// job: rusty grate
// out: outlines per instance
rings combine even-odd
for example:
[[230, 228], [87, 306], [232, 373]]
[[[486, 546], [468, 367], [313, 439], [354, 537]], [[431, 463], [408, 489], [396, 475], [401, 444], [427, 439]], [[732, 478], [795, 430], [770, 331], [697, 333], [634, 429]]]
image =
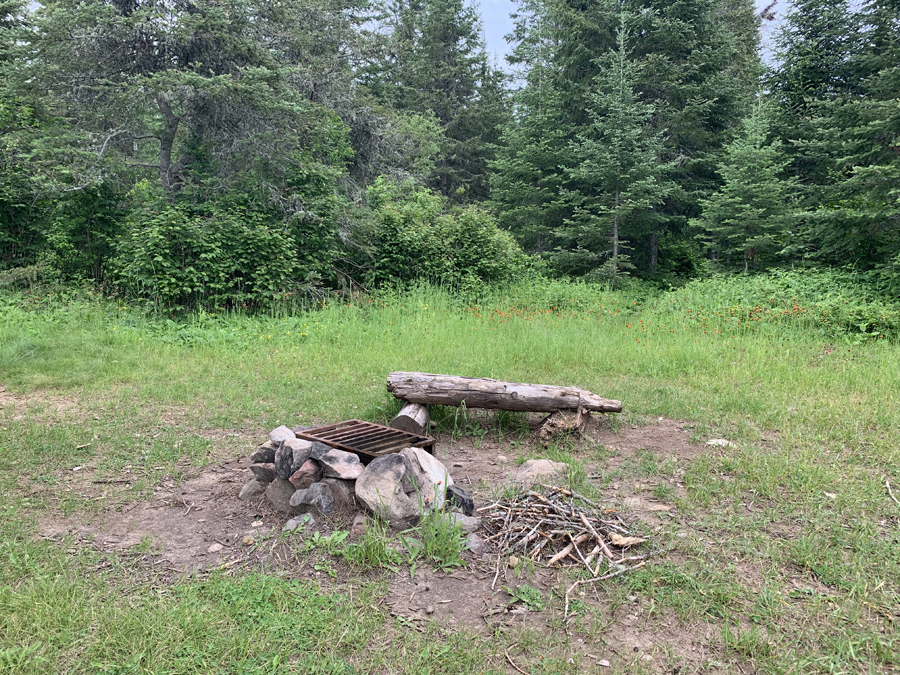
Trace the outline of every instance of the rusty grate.
[[337, 449], [352, 452], [372, 458], [396, 452], [408, 447], [420, 447], [433, 454], [435, 439], [422, 436], [385, 426], [353, 419], [329, 425], [311, 428], [297, 433], [297, 437], [312, 441], [319, 441]]

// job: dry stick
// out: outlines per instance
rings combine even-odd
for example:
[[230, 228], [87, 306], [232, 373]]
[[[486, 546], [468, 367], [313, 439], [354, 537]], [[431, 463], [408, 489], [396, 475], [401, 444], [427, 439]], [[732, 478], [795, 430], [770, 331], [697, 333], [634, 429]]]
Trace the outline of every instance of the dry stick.
[[518, 643], [513, 643], [515, 644], [509, 646], [505, 651], [506, 658], [513, 667], [516, 670], [524, 675], [528, 675], [528, 673], [517, 666], [513, 661], [509, 654], [510, 650], [518, 645]]
[[598, 533], [594, 527], [584, 515], [583, 513], [578, 513], [582, 522], [590, 531], [594, 536], [598, 544], [606, 557], [611, 560], [613, 559], [613, 555], [607, 546], [605, 541]]
[[890, 482], [886, 478], [885, 483], [888, 493], [891, 498], [895, 503], [900, 504], [900, 502], [895, 496], [891, 488]]
[[566, 557], [571, 551], [574, 545], [573, 543], [570, 543], [560, 551], [556, 554], [547, 562], [547, 566], [551, 567]]
[[572, 541], [574, 548], [575, 552], [577, 553], [580, 560], [584, 564], [587, 569], [589, 574], [593, 573], [592, 569], [585, 559], [577, 545], [578, 538], [573, 538]]
[[496, 582], [498, 578], [500, 569], [500, 555], [498, 554], [495, 574], [491, 586], [491, 590], [493, 591], [495, 587]]
[[593, 583], [597, 581], [609, 579], [620, 575], [629, 572], [642, 568], [646, 564], [643, 561], [632, 567], [621, 569], [605, 575], [585, 580], [578, 580], [565, 592], [564, 620], [567, 618], [569, 605], [569, 596], [571, 592], [580, 585]]

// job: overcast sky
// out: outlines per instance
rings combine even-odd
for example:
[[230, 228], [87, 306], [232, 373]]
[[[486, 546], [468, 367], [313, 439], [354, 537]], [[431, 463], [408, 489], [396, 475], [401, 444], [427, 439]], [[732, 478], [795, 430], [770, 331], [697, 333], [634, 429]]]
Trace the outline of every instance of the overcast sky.
[[[510, 46], [505, 40], [505, 36], [511, 32], [513, 24], [510, 14], [516, 7], [514, 0], [474, 0], [480, 7], [483, 19], [485, 37], [489, 52], [496, 54], [501, 64], [505, 64], [504, 56], [509, 52]], [[776, 8], [776, 15], [780, 17], [786, 4], [785, 0], [780, 0]], [[768, 0], [755, 0], [759, 10], [768, 4]], [[772, 24], [764, 25], [764, 40], [766, 34], [771, 32]]]

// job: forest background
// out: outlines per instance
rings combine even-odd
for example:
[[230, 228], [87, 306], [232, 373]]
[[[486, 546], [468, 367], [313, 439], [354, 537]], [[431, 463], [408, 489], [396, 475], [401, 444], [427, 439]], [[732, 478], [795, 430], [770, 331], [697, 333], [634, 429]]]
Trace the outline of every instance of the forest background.
[[896, 0], [797, 0], [780, 20], [768, 64], [760, 57], [760, 29], [774, 15], [745, 0], [518, 0], [506, 71], [487, 55], [478, 8], [461, 0], [201, 0], [49, 0], [38, 6], [0, 0], [0, 285], [13, 286], [45, 281], [84, 286], [170, 310], [266, 308], [290, 298], [303, 302], [335, 290], [371, 290], [427, 281], [465, 292], [524, 278], [570, 277], [615, 288], [636, 284], [666, 288], [715, 273], [841, 267], [887, 301], [896, 296], [900, 281], [900, 5]]

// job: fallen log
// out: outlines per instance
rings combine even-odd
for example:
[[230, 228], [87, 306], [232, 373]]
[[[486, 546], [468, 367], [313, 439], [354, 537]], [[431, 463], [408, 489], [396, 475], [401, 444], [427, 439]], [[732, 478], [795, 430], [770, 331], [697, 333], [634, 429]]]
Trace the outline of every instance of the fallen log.
[[430, 420], [427, 406], [416, 403], [406, 403], [399, 412], [397, 416], [393, 418], [389, 426], [392, 428], [418, 435], [423, 436], [427, 435]]
[[576, 410], [580, 408], [592, 412], [621, 412], [622, 406], [620, 401], [602, 398], [588, 391], [572, 387], [515, 383], [485, 378], [473, 378], [413, 372], [393, 372], [388, 375], [387, 388], [396, 398], [417, 404], [458, 406], [464, 404], [469, 408], [480, 408], [527, 412], [554, 412], [560, 410]]

